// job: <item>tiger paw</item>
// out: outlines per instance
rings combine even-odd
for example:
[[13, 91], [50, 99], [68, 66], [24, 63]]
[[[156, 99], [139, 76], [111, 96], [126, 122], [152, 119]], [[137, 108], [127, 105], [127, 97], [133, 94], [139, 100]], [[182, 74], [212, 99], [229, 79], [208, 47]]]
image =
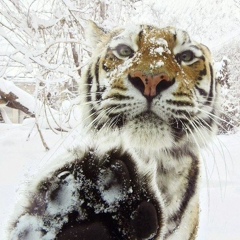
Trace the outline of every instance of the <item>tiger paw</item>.
[[[131, 156], [126, 153], [122, 153], [113, 151], [100, 155], [93, 151], [90, 151], [81, 158], [77, 159], [57, 170], [50, 176], [39, 184], [28, 206], [25, 211], [15, 224], [15, 236], [27, 236], [40, 239], [72, 240], [76, 239], [89, 240], [99, 239], [110, 240], [128, 240], [155, 239], [160, 235], [162, 220], [161, 204], [152, 187], [151, 182], [146, 175], [142, 176], [138, 170], [134, 161]], [[24, 222], [27, 217], [33, 219], [36, 223], [29, 228], [30, 225]]]

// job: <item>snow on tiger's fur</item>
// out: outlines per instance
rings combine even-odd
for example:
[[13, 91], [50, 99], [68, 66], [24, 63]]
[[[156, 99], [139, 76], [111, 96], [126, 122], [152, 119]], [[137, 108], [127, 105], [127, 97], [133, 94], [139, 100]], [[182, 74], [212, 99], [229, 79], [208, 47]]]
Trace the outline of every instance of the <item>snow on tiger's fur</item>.
[[10, 239], [120, 239], [156, 239], [177, 240], [195, 239], [197, 235], [199, 212], [199, 201], [198, 192], [200, 177], [200, 147], [207, 145], [217, 128], [218, 102], [218, 88], [210, 52], [207, 47], [192, 40], [186, 32], [171, 27], [165, 28], [143, 25], [121, 28], [108, 32], [92, 23], [88, 41], [93, 45], [92, 56], [84, 78], [80, 83], [81, 111], [82, 115], [81, 128], [81, 135], [76, 142], [77, 147], [72, 147], [67, 154], [55, 158], [54, 163], [37, 178], [29, 189], [29, 195], [26, 195], [26, 205], [22, 208], [11, 226]]

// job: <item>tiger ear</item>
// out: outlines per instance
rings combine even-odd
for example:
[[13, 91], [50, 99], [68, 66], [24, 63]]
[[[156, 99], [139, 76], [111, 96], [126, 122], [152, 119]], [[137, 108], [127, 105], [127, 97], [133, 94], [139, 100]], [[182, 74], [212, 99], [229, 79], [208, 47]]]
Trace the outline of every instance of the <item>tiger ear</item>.
[[106, 36], [106, 34], [105, 30], [97, 25], [94, 21], [90, 20], [89, 19], [86, 31], [86, 38], [89, 43], [90, 46], [92, 47], [96, 47], [97, 44], [103, 41], [103, 40]]

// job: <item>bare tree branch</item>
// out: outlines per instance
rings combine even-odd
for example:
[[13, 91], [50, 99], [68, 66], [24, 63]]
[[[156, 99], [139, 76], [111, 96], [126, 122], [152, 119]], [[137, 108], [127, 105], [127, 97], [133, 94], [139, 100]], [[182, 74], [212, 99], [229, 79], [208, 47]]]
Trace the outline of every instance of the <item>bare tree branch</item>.
[[38, 130], [39, 134], [40, 137], [43, 144], [43, 146], [44, 146], [46, 151], [49, 151], [50, 149], [47, 144], [43, 136], [40, 128], [38, 123], [36, 121], [36, 126]]

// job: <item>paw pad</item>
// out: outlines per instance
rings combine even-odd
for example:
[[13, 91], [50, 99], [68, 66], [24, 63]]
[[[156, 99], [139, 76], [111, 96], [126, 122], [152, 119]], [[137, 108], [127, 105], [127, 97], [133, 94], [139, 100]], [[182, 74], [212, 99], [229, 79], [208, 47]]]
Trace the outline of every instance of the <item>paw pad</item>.
[[89, 223], [80, 225], [78, 222], [78, 224], [70, 225], [69, 226], [62, 229], [58, 236], [56, 240], [80, 240], [78, 239], [85, 240], [111, 240], [111, 238], [108, 229], [100, 222], [95, 222], [93, 223]]
[[138, 239], [147, 239], [152, 235], [156, 234], [158, 227], [158, 220], [157, 213], [156, 209], [152, 203], [146, 202], [142, 202], [138, 207], [135, 212], [133, 216], [132, 224], [135, 231], [135, 233]]

